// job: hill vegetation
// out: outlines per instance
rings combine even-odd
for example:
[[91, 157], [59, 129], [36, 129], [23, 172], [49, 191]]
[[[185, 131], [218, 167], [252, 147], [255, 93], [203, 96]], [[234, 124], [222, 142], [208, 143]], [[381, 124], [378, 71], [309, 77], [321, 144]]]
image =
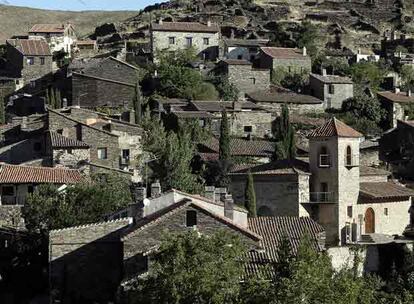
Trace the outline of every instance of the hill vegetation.
[[65, 11], [57, 11], [37, 9], [22, 7], [4, 5], [0, 5], [0, 43], [4, 43], [6, 39], [14, 35], [22, 35], [26, 34], [31, 25], [37, 23], [63, 23], [70, 22], [76, 25], [76, 29], [81, 37], [93, 32], [97, 26], [107, 22], [116, 23], [137, 15], [137, 12], [133, 11], [85, 11], [81, 12]]

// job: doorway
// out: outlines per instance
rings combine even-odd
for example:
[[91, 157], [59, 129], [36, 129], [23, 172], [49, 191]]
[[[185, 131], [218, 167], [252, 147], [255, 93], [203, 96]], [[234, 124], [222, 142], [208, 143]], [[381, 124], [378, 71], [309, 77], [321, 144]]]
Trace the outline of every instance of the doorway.
[[373, 209], [372, 208], [368, 208], [366, 211], [365, 216], [365, 233], [368, 234], [375, 233], [375, 213]]

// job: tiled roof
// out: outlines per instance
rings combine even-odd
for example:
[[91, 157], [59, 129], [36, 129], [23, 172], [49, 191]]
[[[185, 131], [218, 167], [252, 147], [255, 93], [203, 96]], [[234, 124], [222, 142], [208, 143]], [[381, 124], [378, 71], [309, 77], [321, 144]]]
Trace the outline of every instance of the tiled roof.
[[253, 166], [248, 165], [236, 166], [232, 169], [231, 175], [245, 175], [250, 171], [254, 175], [279, 175], [302, 174], [309, 174], [309, 164], [303, 161], [296, 159], [291, 160], [282, 160], [276, 161], [269, 163], [261, 164]]
[[77, 140], [76, 139], [68, 138], [58, 133], [51, 131], [50, 130], [49, 134], [51, 142], [52, 148], [69, 148], [86, 149], [90, 147], [85, 143]]
[[232, 47], [239, 47], [237, 46], [244, 47], [251, 47], [266, 46], [269, 42], [269, 40], [267, 39], [223, 39], [226, 45]]
[[303, 51], [302, 49], [292, 48], [270, 47], [262, 47], [261, 49], [264, 53], [273, 58], [284, 59], [291, 59], [306, 60], [310, 60], [310, 56], [303, 56]]
[[29, 33], [64, 33], [65, 29], [65, 25], [63, 24], [36, 24], [32, 26], [32, 27], [29, 31]]
[[343, 137], [358, 138], [363, 137], [363, 135], [349, 126], [334, 117], [330, 119], [323, 125], [317, 128], [311, 132], [309, 136], [310, 138], [321, 137]]
[[7, 43], [14, 47], [21, 53], [26, 56], [51, 56], [51, 54], [48, 43], [47, 42], [43, 40], [19, 39], [9, 39], [11, 40], [7, 40]]
[[[320, 242], [321, 234], [325, 231], [323, 227], [314, 221], [309, 217], [257, 217], [248, 219], [249, 229], [259, 235], [263, 238], [262, 245], [266, 253], [267, 258], [274, 262], [278, 261], [278, 250], [282, 240], [285, 236], [289, 239], [293, 254], [296, 255], [301, 241], [304, 235], [308, 233], [311, 239], [313, 248], [317, 250], [322, 250], [324, 249]], [[262, 259], [265, 257], [257, 255], [256, 258]]]
[[[191, 101], [191, 102], [198, 111], [215, 112], [220, 112], [225, 108], [227, 112], [238, 111], [240, 110], [235, 110], [234, 107], [235, 103], [234, 102], [222, 101]], [[264, 110], [259, 106], [252, 102], [248, 101], [243, 101], [245, 102], [237, 102], [237, 107], [238, 105], [241, 109], [256, 110]]]
[[252, 63], [247, 60], [241, 59], [225, 59], [221, 61], [229, 65], [252, 65]]
[[346, 77], [335, 75], [327, 75], [325, 76], [317, 74], [310, 74], [311, 76], [319, 80], [324, 83], [329, 84], [333, 84], [337, 83], [342, 84], [353, 84], [352, 80], [348, 77]]
[[389, 171], [373, 167], [365, 166], [360, 166], [360, 176], [379, 176], [377, 175], [384, 176], [389, 176], [392, 174]]
[[381, 97], [386, 100], [393, 103], [410, 103], [414, 102], [414, 96], [407, 96], [409, 95], [405, 92], [401, 92], [397, 93], [389, 91], [383, 91], [377, 93], [379, 97]]
[[31, 183], [43, 183], [66, 184], [80, 183], [83, 179], [81, 173], [77, 170], [58, 168], [39, 167], [25, 166], [11, 165], [7, 164], [1, 164], [0, 169], [0, 184], [8, 184]]
[[381, 201], [380, 202], [386, 201], [391, 202], [396, 201], [407, 200], [409, 197], [414, 196], [414, 191], [399, 184], [392, 182], [377, 182], [373, 183], [360, 183], [360, 203], [369, 202]]
[[220, 32], [220, 27], [216, 24], [211, 24], [211, 27], [206, 24], [199, 23], [195, 22], [162, 22], [161, 24], [159, 23], [152, 23], [152, 30], [157, 31], [161, 31], [184, 32], [196, 32], [215, 33]]
[[[255, 156], [270, 157], [274, 150], [274, 143], [270, 141], [264, 140], [251, 140], [240, 138], [230, 138], [230, 151], [231, 155], [236, 156]], [[209, 140], [205, 142], [198, 145], [199, 151], [202, 153], [212, 153], [219, 154], [219, 140], [214, 137]]]
[[176, 117], [185, 119], [186, 118], [211, 118], [215, 117], [211, 114], [207, 112], [201, 111], [172, 111], [171, 113], [176, 116]]
[[273, 86], [268, 89], [255, 91], [247, 94], [249, 98], [256, 102], [282, 103], [307, 104], [321, 104], [324, 102], [317, 98], [310, 95], [300, 94], [294, 92], [289, 90], [274, 86]]

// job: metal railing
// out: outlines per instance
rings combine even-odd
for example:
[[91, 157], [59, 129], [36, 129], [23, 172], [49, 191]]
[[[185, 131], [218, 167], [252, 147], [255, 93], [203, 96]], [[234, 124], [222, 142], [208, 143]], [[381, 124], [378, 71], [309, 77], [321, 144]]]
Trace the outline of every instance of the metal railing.
[[309, 197], [311, 203], [330, 203], [335, 202], [335, 196], [334, 192], [311, 192]]

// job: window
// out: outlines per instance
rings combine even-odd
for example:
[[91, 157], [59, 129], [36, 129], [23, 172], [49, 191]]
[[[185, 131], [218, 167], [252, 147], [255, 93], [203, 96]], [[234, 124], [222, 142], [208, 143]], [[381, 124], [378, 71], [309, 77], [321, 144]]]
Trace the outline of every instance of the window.
[[388, 208], [384, 208], [384, 215], [387, 216], [388, 216], [389, 212], [388, 213]]
[[40, 142], [36, 142], [35, 144], [34, 142], [34, 151], [38, 151], [37, 152], [41, 150], [42, 148], [42, 146]]
[[73, 154], [73, 150], [71, 149], [67, 149], [66, 152], [68, 154]]
[[203, 38], [203, 41], [204, 45], [209, 45], [209, 38]]
[[187, 37], [186, 39], [186, 43], [187, 47], [192, 47], [193, 43], [193, 38], [191, 37]]
[[252, 131], [252, 126], [244, 126], [244, 132], [251, 133]]
[[351, 218], [353, 217], [353, 207], [352, 206], [348, 206], [347, 209], [347, 216]]
[[14, 194], [14, 187], [12, 186], [3, 186], [2, 189], [2, 195], [7, 196], [13, 196]]
[[237, 58], [238, 60], [242, 60], [243, 58], [243, 56], [242, 55], [238, 55]]
[[27, 64], [30, 65], [34, 65], [34, 57], [28, 57], [27, 60]]
[[205, 120], [201, 119], [197, 122], [199, 122], [199, 126], [201, 127], [205, 127], [206, 123], [205, 124]]
[[107, 148], [99, 148], [97, 149], [98, 159], [104, 160], [105, 159], [107, 159]]
[[252, 77], [253, 78], [250, 78], [252, 84], [256, 84], [256, 78]]
[[27, 189], [28, 193], [33, 193], [34, 191], [34, 186], [33, 185], [29, 185]]
[[335, 89], [333, 84], [330, 84], [328, 87], [329, 94], [335, 94]]
[[169, 37], [169, 44], [171, 45], [175, 45], [175, 37]]
[[330, 167], [330, 156], [326, 147], [321, 147], [319, 157], [319, 167]]
[[45, 57], [40, 57], [40, 63], [41, 65], [45, 65]]
[[129, 160], [130, 156], [130, 150], [128, 149], [123, 149], [122, 152], [122, 158], [126, 160]]
[[193, 227], [197, 225], [197, 212], [193, 210], [188, 210], [186, 213], [186, 227]]
[[352, 150], [350, 146], [347, 146], [346, 151], [346, 166], [352, 166]]

